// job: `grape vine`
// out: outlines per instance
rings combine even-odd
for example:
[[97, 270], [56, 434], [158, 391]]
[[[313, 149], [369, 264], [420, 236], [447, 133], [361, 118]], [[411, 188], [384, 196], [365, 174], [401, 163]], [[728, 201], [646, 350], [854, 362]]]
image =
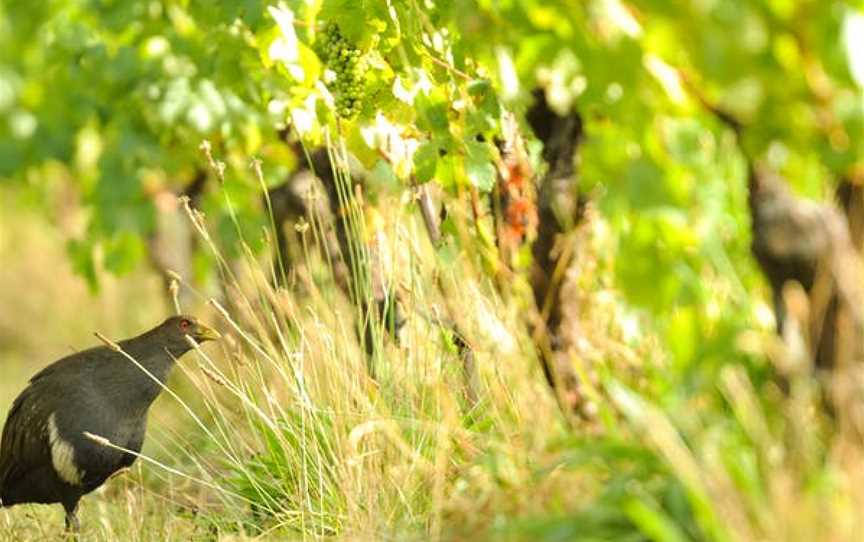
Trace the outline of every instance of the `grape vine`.
[[315, 51], [333, 73], [334, 77], [326, 83], [334, 96], [337, 115], [343, 118], [349, 119], [355, 117], [359, 114], [362, 104], [366, 66], [361, 51], [354, 45], [341, 33], [338, 25], [334, 23], [327, 23], [324, 27], [322, 35], [316, 42]]

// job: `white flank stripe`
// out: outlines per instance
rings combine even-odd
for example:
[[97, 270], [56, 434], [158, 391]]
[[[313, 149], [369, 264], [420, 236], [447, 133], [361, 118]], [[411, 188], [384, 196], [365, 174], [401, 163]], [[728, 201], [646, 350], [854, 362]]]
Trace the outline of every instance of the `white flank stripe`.
[[77, 469], [74, 459], [74, 449], [69, 443], [60, 437], [56, 423], [54, 412], [49, 417], [48, 424], [49, 442], [52, 461], [53, 466], [59, 477], [68, 484], [75, 485], [80, 485], [82, 477], [82, 473]]

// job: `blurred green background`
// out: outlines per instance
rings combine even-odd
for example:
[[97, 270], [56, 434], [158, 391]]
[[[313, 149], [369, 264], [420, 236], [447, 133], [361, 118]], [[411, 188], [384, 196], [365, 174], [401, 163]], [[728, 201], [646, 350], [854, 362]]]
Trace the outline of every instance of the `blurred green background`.
[[[214, 495], [149, 466], [85, 510], [94, 539], [270, 538], [604, 540], [856, 540], [860, 531], [862, 443], [841, 438], [812, 392], [790, 399], [773, 380], [777, 348], [768, 289], [751, 256], [745, 165], [748, 157], [781, 174], [800, 197], [833, 203], [838, 186], [864, 183], [864, 5], [858, 2], [804, 0], [558, 1], [520, 0], [292, 0], [275, 3], [214, 1], [2, 0], [0, 10], [0, 414], [39, 366], [94, 343], [93, 330], [118, 339], [148, 328], [174, 309], [166, 269], [179, 274], [183, 308], [221, 319], [204, 301], [217, 297], [254, 340], [223, 322], [233, 340], [213, 355], [247, 400], [213, 404], [193, 378], [178, 374], [174, 383], [210, 423], [228, 420], [255, 453], [231, 455], [208, 437], [170, 400], [160, 399], [145, 452], [247, 497], [252, 503], [207, 509]], [[479, 353], [482, 413], [460, 414], [456, 386], [440, 388], [412, 373], [426, 356], [442, 383], [454, 382], [445, 362], [455, 356], [425, 324], [411, 323], [405, 344], [385, 350], [391, 378], [373, 386], [357, 374], [341, 381], [339, 363], [360, 351], [346, 321], [353, 318], [319, 258], [308, 261], [309, 278], [284, 291], [269, 286], [271, 221], [263, 195], [297, 170], [303, 154], [297, 143], [348, 151], [370, 172], [358, 222], [387, 233], [396, 283], [423, 313], [451, 303], [462, 308]], [[562, 420], [538, 373], [522, 288], [532, 255], [524, 249], [509, 263], [514, 287], [502, 289], [490, 223], [505, 112], [514, 112], [538, 179], [542, 176], [541, 145], [523, 118], [539, 86], [556, 113], [578, 113], [586, 134], [575, 159], [579, 193], [592, 203], [587, 226], [567, 225], [565, 239], [578, 254], [571, 274], [573, 324], [583, 330], [585, 350], [572, 360], [600, 414], [576, 428]], [[250, 404], [273, 405], [266, 384], [231, 363], [269, 363], [277, 374], [308, 374], [315, 411], [317, 470], [305, 470], [305, 429], [292, 441], [297, 420], [266, 409], [284, 434], [258, 419]], [[332, 105], [334, 69], [313, 52], [324, 23], [334, 23], [364, 57], [358, 116], [342, 119]], [[426, 182], [451, 211], [442, 248], [426, 245], [413, 190]], [[0, 524], [10, 540], [54, 535], [37, 510], [1, 512]], [[392, 437], [374, 468], [356, 468], [357, 426]], [[213, 246], [197, 233], [183, 209], [181, 195], [202, 212]], [[290, 412], [306, 412], [300, 378], [279, 399]], [[202, 449], [196, 461], [177, 451], [174, 430]], [[712, 109], [731, 115], [744, 127], [740, 141]], [[320, 364], [295, 367], [300, 351]], [[328, 490], [310, 494], [314, 474]], [[229, 464], [205, 464], [214, 452]], [[476, 224], [464, 227], [473, 205]], [[441, 280], [456, 285], [439, 294]]]

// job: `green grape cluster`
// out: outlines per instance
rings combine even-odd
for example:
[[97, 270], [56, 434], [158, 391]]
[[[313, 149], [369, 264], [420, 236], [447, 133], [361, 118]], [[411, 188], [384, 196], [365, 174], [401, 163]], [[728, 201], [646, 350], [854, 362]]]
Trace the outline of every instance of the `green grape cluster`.
[[363, 93], [365, 73], [366, 68], [361, 52], [343, 36], [336, 24], [328, 23], [324, 28], [321, 36], [316, 41], [316, 53], [336, 75], [336, 80], [328, 85], [335, 98], [337, 114], [344, 118], [351, 118], [357, 115], [360, 110]]

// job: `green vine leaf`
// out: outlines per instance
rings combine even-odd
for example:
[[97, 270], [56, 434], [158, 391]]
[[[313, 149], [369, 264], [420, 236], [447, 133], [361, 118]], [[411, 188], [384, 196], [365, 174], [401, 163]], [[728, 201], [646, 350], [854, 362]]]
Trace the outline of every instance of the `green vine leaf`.
[[497, 172], [493, 160], [493, 155], [489, 144], [475, 141], [467, 141], [465, 145], [467, 153], [465, 163], [467, 178], [471, 184], [482, 192], [490, 192], [495, 185]]
[[415, 179], [420, 183], [424, 183], [432, 179], [436, 171], [437, 166], [437, 162], [439, 158], [439, 146], [433, 142], [424, 142], [417, 150], [414, 155]]

